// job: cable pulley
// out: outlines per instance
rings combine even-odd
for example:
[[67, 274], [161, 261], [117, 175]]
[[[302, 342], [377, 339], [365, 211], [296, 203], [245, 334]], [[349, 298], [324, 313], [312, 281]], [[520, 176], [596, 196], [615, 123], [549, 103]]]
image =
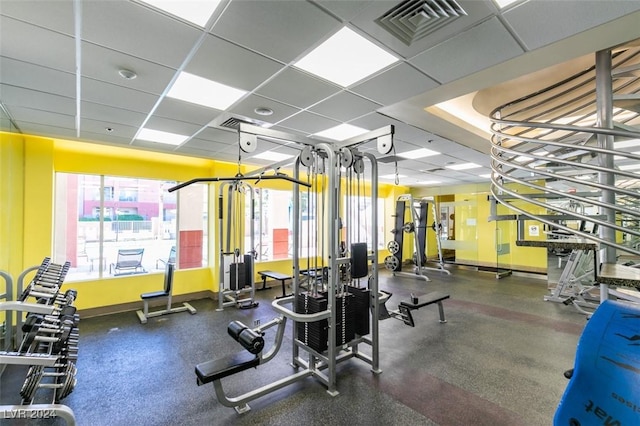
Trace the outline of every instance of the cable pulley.
[[360, 174], [364, 173], [365, 166], [364, 164], [364, 160], [360, 157], [358, 158], [356, 158], [353, 164], [353, 168], [355, 172], [355, 173]]
[[302, 150], [299, 156], [300, 164], [304, 166], [304, 167], [308, 167], [312, 166], [313, 162], [313, 158], [312, 151], [310, 146], [305, 146]]
[[255, 151], [257, 147], [257, 135], [245, 133], [239, 133], [239, 142], [240, 148], [243, 152], [247, 153], [251, 153]]
[[352, 151], [349, 149], [344, 147], [339, 149], [340, 159], [340, 165], [345, 168], [347, 168], [351, 167], [354, 161], [354, 157]]

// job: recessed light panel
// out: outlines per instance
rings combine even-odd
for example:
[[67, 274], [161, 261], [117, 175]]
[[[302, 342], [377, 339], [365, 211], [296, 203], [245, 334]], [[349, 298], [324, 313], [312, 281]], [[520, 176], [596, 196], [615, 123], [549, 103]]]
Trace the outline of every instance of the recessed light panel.
[[614, 142], [614, 149], [617, 150], [627, 148], [640, 146], [640, 139], [632, 139], [630, 140], [618, 142]]
[[180, 145], [188, 139], [188, 136], [184, 135], [167, 132], [157, 130], [142, 128], [136, 138], [136, 139], [141, 140], [166, 144], [171, 145]]
[[348, 86], [398, 61], [397, 58], [347, 27], [344, 27], [296, 63], [294, 66], [344, 87]]
[[483, 174], [479, 175], [479, 177], [484, 178], [490, 179], [491, 177], [491, 173], [487, 173], [489, 174]]
[[293, 156], [288, 154], [279, 153], [271, 151], [266, 151], [261, 153], [260, 153], [253, 156], [253, 158], [260, 159], [262, 159], [272, 161], [281, 161], [293, 158]]
[[430, 156], [439, 155], [440, 153], [435, 151], [424, 148], [420, 148], [402, 153], [397, 153], [397, 156], [404, 158], [411, 159], [417, 159], [426, 157]]
[[424, 181], [418, 181], [417, 184], [420, 185], [429, 185], [440, 184], [441, 182], [442, 181], [432, 180], [426, 180]]
[[445, 166], [447, 169], [454, 170], [466, 170], [481, 167], [483, 167], [479, 165], [474, 163], [464, 163], [460, 164], [457, 164]]
[[342, 124], [325, 130], [314, 135], [338, 141], [342, 141], [365, 133], [370, 130], [365, 129], [355, 126], [348, 124], [344, 123]]
[[141, 0], [146, 3], [164, 11], [193, 23], [203, 28], [221, 1], [219, 0]]
[[225, 110], [248, 92], [235, 88], [185, 72], [181, 72], [168, 93], [168, 97], [220, 110]]

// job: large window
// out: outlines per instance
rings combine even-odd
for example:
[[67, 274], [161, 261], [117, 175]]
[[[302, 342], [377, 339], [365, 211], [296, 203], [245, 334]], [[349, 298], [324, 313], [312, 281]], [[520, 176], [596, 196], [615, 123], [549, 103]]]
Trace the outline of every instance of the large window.
[[106, 176], [57, 173], [55, 194], [54, 261], [62, 263], [68, 261], [72, 264], [67, 280], [92, 279], [102, 277], [143, 273], [163, 270], [167, 262], [175, 263], [181, 269], [207, 266], [207, 215], [208, 193], [206, 185], [193, 185], [173, 193], [166, 191], [176, 183], [167, 181]]
[[373, 250], [372, 244], [373, 232], [377, 232], [377, 240], [378, 249], [385, 247], [384, 234], [384, 199], [378, 199], [377, 208], [377, 224], [373, 223], [372, 201], [370, 197], [353, 197], [345, 196], [344, 199], [346, 212], [345, 214], [349, 219], [345, 226], [346, 239], [349, 243], [362, 242], [366, 242], [369, 250]]
[[[257, 254], [257, 261], [266, 261], [293, 258], [293, 237], [292, 231], [293, 225], [293, 195], [291, 191], [282, 191], [266, 189], [254, 189], [254, 249]], [[372, 204], [370, 198], [344, 197], [345, 206], [349, 203], [349, 209], [345, 209], [343, 220], [344, 226], [342, 234], [342, 239], [349, 242], [368, 242], [369, 251], [373, 249], [371, 244], [373, 232], [378, 232], [378, 248], [383, 248], [385, 244], [384, 237], [384, 200], [380, 199], [378, 203], [378, 224], [372, 223]], [[323, 249], [322, 235], [326, 235], [327, 230], [322, 228], [324, 223], [317, 216], [323, 214], [321, 207], [319, 212], [315, 204], [321, 205], [322, 200], [317, 200], [313, 192], [300, 192], [300, 232], [297, 238], [299, 238], [300, 258], [313, 257]], [[245, 234], [245, 247], [250, 247], [250, 230], [247, 226]], [[246, 217], [251, 217], [251, 206], [247, 203]], [[345, 222], [344, 217], [349, 218]]]

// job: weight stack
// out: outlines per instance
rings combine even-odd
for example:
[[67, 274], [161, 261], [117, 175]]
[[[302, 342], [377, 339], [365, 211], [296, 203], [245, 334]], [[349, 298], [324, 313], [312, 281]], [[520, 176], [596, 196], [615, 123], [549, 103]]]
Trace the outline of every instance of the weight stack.
[[370, 316], [369, 312], [370, 302], [370, 290], [366, 288], [349, 287], [349, 292], [353, 294], [354, 316], [355, 334], [361, 336], [369, 334], [370, 330]]
[[[328, 334], [328, 320], [324, 319], [314, 322], [296, 323], [296, 328], [299, 340], [317, 352], [321, 353], [327, 350]], [[308, 293], [300, 293], [296, 298], [295, 313], [309, 314], [321, 312], [327, 309], [327, 300], [326, 295], [320, 294], [314, 296]]]
[[[335, 308], [336, 314], [336, 345], [339, 346], [349, 342], [355, 338], [355, 308], [354, 295], [350, 293], [346, 293], [341, 296], [336, 296], [336, 304]], [[329, 295], [326, 293], [321, 293], [326, 297]], [[343, 313], [343, 303], [345, 308]]]

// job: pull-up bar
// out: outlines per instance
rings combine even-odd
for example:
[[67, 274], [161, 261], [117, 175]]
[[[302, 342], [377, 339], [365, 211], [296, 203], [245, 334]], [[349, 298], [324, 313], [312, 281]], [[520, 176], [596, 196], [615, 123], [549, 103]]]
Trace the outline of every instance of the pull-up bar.
[[256, 181], [265, 180], [284, 180], [308, 187], [311, 187], [311, 184], [291, 177], [284, 174], [275, 174], [277, 175], [257, 176], [246, 176], [224, 177], [195, 178], [177, 185], [168, 189], [168, 192], [173, 192], [195, 183], [202, 182], [235, 182], [245, 180], [252, 180]]

